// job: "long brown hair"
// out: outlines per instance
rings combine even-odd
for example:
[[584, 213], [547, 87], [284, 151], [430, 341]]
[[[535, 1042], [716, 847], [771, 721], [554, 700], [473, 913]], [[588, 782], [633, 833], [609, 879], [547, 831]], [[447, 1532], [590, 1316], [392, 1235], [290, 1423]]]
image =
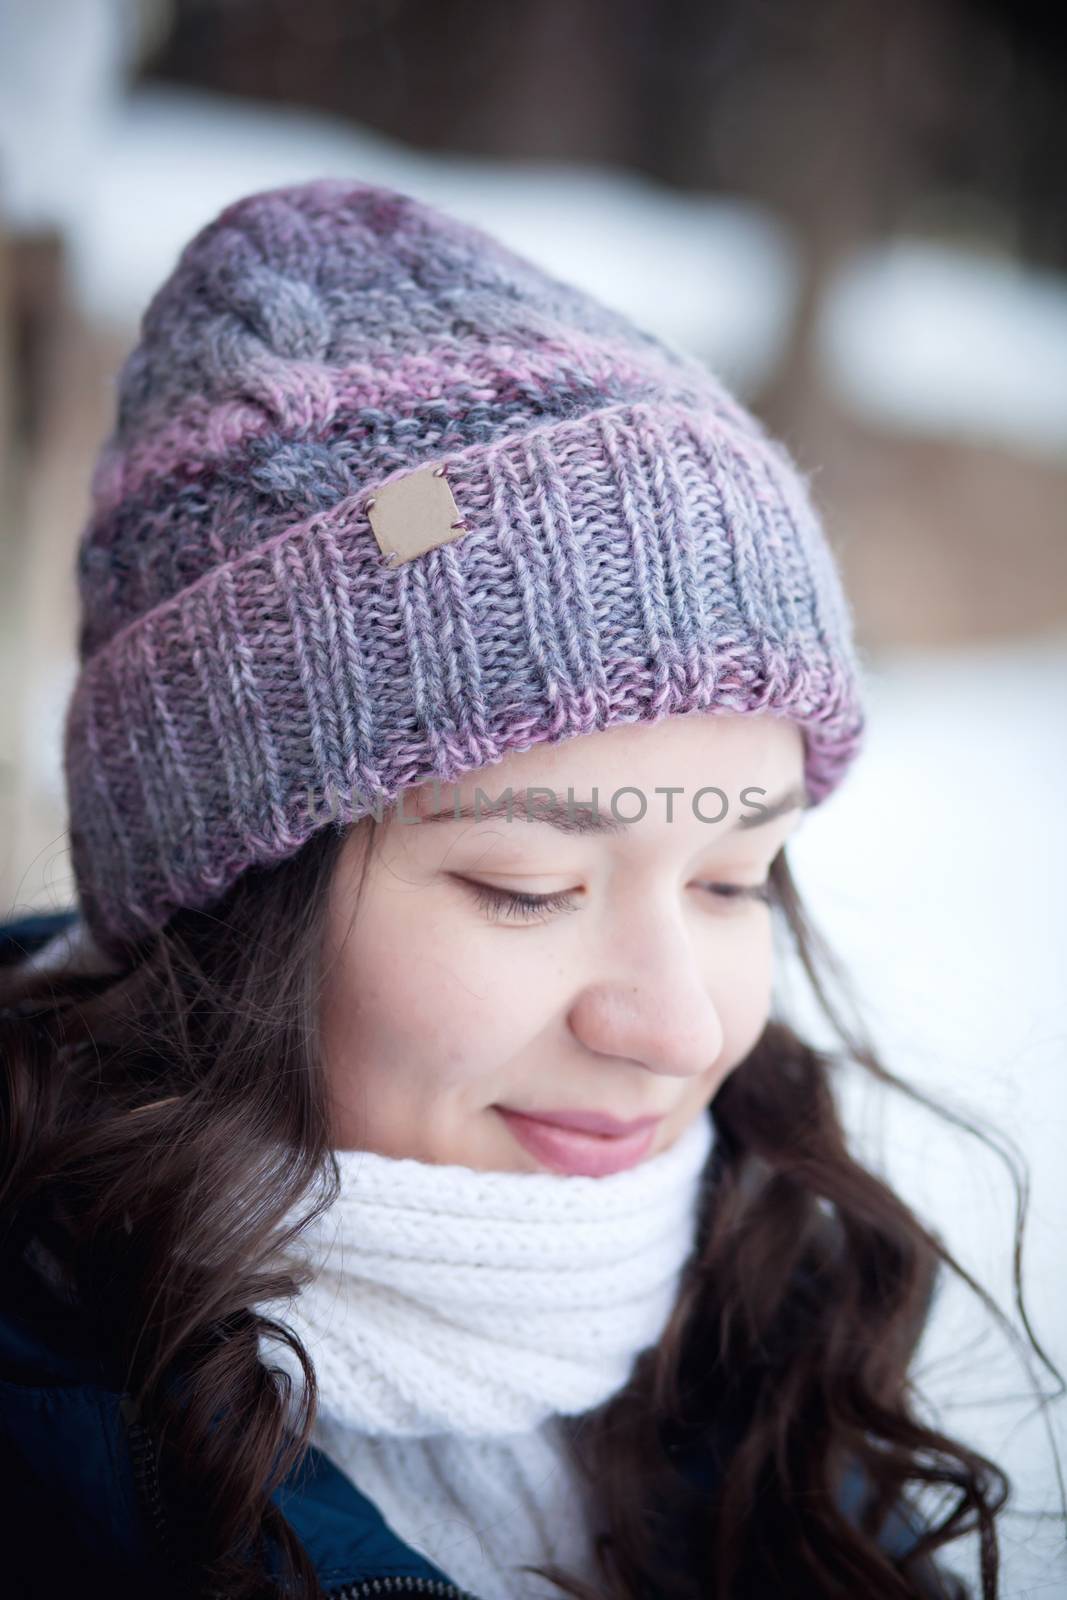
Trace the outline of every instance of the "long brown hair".
[[[317, 1024], [327, 892], [347, 830], [331, 823], [281, 865], [248, 870], [209, 911], [180, 911], [161, 932], [130, 951], [119, 972], [94, 976], [34, 971], [32, 961], [0, 974], [0, 1034], [4, 1103], [0, 1236], [6, 1244], [44, 1237], [128, 1393], [134, 1421], [156, 1444], [168, 1500], [169, 1561], [180, 1565], [184, 1595], [321, 1597], [311, 1558], [269, 1497], [307, 1448], [317, 1403], [314, 1368], [294, 1333], [250, 1308], [298, 1292], [307, 1278], [279, 1268], [277, 1253], [335, 1198], [338, 1182]], [[596, 1590], [552, 1568], [539, 1569], [579, 1600], [639, 1600], [651, 1593], [714, 1600], [771, 1594], [899, 1600], [928, 1592], [931, 1551], [978, 1529], [983, 1600], [998, 1595], [997, 1517], [1012, 1489], [998, 1465], [919, 1419], [908, 1370], [945, 1266], [960, 1276], [1003, 1324], [1000, 1309], [891, 1189], [850, 1155], [831, 1088], [834, 1065], [845, 1059], [991, 1143], [973, 1124], [942, 1110], [882, 1066], [861, 1030], [838, 1014], [822, 975], [843, 976], [802, 908], [782, 850], [771, 869], [773, 903], [843, 1049], [819, 1052], [774, 1018], [743, 1065], [727, 1078], [711, 1106], [718, 1135], [704, 1180], [699, 1233], [665, 1337], [641, 1358], [625, 1388], [578, 1426], [574, 1450], [600, 1504], [602, 1574]], [[884, 1519], [908, 1486], [949, 1488], [955, 1502], [908, 1556], [892, 1561], [878, 1545]], [[288, 1375], [260, 1359], [261, 1334], [290, 1345], [306, 1376], [302, 1395], [291, 1396]], [[1025, 1207], [1015, 1171], [1015, 1296], [1032, 1345], [1065, 1389], [1027, 1321], [1019, 1276]], [[837, 1502], [844, 1473], [861, 1471], [867, 1498], [850, 1521]], [[682, 1469], [715, 1439], [715, 1482], [705, 1493]], [[364, 872], [377, 828], [364, 820]]]

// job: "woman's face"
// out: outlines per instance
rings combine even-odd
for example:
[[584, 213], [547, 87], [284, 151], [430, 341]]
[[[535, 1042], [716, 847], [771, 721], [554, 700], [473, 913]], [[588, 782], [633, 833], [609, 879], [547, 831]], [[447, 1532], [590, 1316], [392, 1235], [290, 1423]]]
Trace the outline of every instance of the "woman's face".
[[[771, 909], [752, 893], [803, 813], [803, 743], [797, 725], [770, 715], [691, 714], [613, 728], [516, 754], [459, 782], [410, 789], [383, 822], [356, 908], [363, 842], [356, 826], [343, 847], [329, 896], [322, 1015], [323, 1044], [336, 1123], [335, 1146], [482, 1170], [573, 1171], [531, 1150], [502, 1112], [599, 1111], [622, 1121], [660, 1117], [642, 1160], [660, 1153], [706, 1108], [731, 1070], [744, 1060], [764, 1029], [772, 994]], [[792, 809], [755, 827], [743, 825], [787, 795]], [[481, 790], [482, 820], [452, 816]], [[524, 911], [518, 895], [558, 897], [547, 907]], [[603, 828], [586, 827], [594, 794]], [[562, 813], [560, 828], [545, 819], [554, 802]]]

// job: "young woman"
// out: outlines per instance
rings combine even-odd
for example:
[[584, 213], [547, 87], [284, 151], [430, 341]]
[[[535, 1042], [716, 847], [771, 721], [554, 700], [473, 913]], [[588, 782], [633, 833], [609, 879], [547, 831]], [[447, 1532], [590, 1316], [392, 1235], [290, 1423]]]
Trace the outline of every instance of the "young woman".
[[[774, 927], [787, 929], [849, 1057], [888, 1084], [897, 1082], [838, 1015], [786, 863], [787, 840], [858, 754], [864, 722], [849, 611], [804, 483], [788, 456], [700, 365], [468, 226], [410, 197], [364, 183], [326, 180], [245, 197], [196, 235], [151, 303], [120, 381], [117, 428], [101, 454], [79, 555], [81, 668], [67, 716], [65, 755], [77, 913], [10, 933], [0, 1038], [6, 1092], [0, 1369], [6, 1564], [18, 1594], [367, 1595], [656, 1597], [903, 1597], [966, 1592], [930, 1558], [940, 1546], [978, 1530], [984, 1600], [997, 1594], [997, 1517], [1010, 1487], [1000, 1468], [920, 1418], [909, 1370], [944, 1264], [971, 1280], [895, 1193], [849, 1154], [831, 1087], [835, 1063], [772, 1012]], [[944, 1517], [924, 1524], [913, 1496], [927, 1486], [951, 1491]]]

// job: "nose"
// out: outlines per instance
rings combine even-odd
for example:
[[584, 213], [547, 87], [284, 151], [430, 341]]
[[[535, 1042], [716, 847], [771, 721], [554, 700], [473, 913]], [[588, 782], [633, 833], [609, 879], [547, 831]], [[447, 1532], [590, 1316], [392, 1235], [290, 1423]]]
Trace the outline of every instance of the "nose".
[[[570, 1028], [585, 1047], [597, 1054], [635, 1061], [656, 1073], [683, 1078], [703, 1073], [718, 1060], [724, 1045], [724, 1027], [708, 981], [708, 975], [684, 940], [658, 940], [655, 952], [648, 948], [650, 941], [640, 940], [640, 953], [634, 948], [625, 969], [584, 985], [572, 1004], [569, 1015]], [[620, 957], [616, 946], [614, 962]]]

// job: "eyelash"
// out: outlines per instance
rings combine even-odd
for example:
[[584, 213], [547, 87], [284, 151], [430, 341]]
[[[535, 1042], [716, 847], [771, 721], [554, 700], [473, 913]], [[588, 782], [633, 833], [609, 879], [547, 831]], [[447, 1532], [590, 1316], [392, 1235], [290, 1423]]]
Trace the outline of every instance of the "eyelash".
[[[508, 891], [468, 880], [464, 880], [475, 895], [476, 900], [488, 916], [495, 911], [503, 911], [505, 915], [525, 920], [533, 920], [539, 912], [555, 913], [559, 911], [577, 909], [570, 895], [565, 892], [538, 896], [516, 891]], [[711, 884], [707, 886], [714, 896], [729, 902], [754, 901], [770, 905], [771, 897], [770, 883], [749, 886], [743, 885]]]

